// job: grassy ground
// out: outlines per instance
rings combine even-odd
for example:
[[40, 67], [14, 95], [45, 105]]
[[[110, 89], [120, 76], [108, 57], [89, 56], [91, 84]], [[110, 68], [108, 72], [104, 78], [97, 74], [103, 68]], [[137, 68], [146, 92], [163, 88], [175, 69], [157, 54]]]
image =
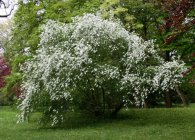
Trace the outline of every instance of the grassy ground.
[[40, 128], [36, 122], [32, 121], [28, 123], [16, 124], [16, 116], [17, 112], [9, 107], [0, 107], [0, 140], [165, 140], [195, 140], [195, 106], [191, 106], [187, 108], [177, 108], [165, 109], [161, 108], [155, 109], [130, 109], [127, 111], [123, 111], [119, 114], [119, 118], [113, 120], [95, 121], [90, 120], [88, 121], [78, 121], [85, 119], [78, 118], [74, 121], [73, 119], [67, 122], [68, 125], [62, 129], [46, 129]]

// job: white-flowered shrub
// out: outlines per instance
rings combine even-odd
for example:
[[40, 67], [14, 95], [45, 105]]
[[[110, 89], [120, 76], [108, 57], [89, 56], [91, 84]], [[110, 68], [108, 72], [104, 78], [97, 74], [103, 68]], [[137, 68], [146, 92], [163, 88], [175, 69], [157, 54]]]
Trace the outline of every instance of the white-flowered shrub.
[[24, 74], [22, 87], [23, 93], [21, 97], [22, 101], [19, 107], [22, 110], [18, 121], [23, 121], [27, 118], [29, 113], [37, 109], [42, 108], [43, 112], [47, 115], [50, 121], [53, 125], [63, 122], [67, 110], [72, 109], [72, 107], [83, 110], [87, 110], [96, 115], [115, 114], [125, 102], [133, 97], [132, 103], [142, 104], [147, 97], [147, 95], [155, 91], [171, 89], [176, 85], [180, 83], [182, 78], [181, 72], [184, 71], [184, 66], [183, 62], [176, 61], [170, 62], [165, 62], [159, 57], [152, 41], [145, 41], [134, 33], [129, 33], [120, 23], [108, 20], [104, 20], [100, 16], [92, 14], [86, 14], [82, 17], [78, 17], [74, 18], [72, 23], [64, 24], [50, 20], [43, 26], [43, 31], [40, 37], [41, 39], [37, 53], [33, 58], [28, 60], [21, 68]]

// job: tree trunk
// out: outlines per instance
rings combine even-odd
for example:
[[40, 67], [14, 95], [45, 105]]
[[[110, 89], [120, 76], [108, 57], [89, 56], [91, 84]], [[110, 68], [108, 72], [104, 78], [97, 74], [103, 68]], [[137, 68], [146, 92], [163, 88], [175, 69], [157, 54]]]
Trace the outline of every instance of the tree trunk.
[[[171, 95], [170, 91], [167, 91], [165, 94], [165, 105], [167, 108], [171, 108], [172, 106]], [[170, 61], [170, 51], [166, 51], [165, 54], [165, 61], [168, 62]]]
[[116, 117], [117, 113], [121, 110], [124, 105], [124, 103], [122, 101], [115, 109], [111, 114], [112, 119], [113, 118]]
[[180, 91], [178, 86], [175, 86], [177, 94], [178, 94], [182, 101], [184, 106], [188, 106], [188, 103], [184, 94]]
[[147, 99], [145, 99], [144, 104], [144, 108], [150, 108], [150, 104]]
[[165, 105], [167, 108], [171, 108], [172, 106], [171, 95], [169, 91], [165, 93]]

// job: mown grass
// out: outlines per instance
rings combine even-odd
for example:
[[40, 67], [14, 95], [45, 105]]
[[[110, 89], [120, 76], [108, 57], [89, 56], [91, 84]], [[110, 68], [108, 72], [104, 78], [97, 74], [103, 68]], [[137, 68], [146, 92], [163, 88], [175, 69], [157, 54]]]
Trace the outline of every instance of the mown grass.
[[85, 120], [87, 119], [80, 116], [74, 117], [66, 121], [67, 125], [63, 128], [54, 129], [48, 128], [41, 128], [34, 119], [30, 119], [32, 120], [28, 123], [16, 124], [16, 117], [17, 111], [9, 107], [0, 107], [0, 140], [165, 140], [195, 140], [195, 106], [191, 106], [187, 108], [175, 108], [167, 109], [163, 108], [149, 109], [130, 109], [127, 111], [124, 110], [120, 112], [118, 119], [106, 120], [97, 120], [93, 119]]

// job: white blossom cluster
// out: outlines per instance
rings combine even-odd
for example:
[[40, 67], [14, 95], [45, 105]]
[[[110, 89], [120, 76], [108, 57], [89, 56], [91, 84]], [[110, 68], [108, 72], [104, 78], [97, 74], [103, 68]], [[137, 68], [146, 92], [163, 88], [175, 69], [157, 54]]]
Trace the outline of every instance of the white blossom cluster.
[[[40, 37], [41, 39], [37, 53], [33, 58], [28, 60], [21, 68], [23, 72], [23, 81], [22, 88], [23, 92], [22, 97], [22, 101], [19, 107], [22, 112], [18, 120], [23, 122], [27, 114], [33, 110], [33, 105], [37, 102], [41, 102], [40, 95], [46, 92], [49, 96], [51, 101], [57, 101], [63, 99], [67, 101], [71, 100], [71, 95], [77, 87], [79, 82], [83, 81], [89, 77], [93, 84], [90, 90], [97, 88], [106, 82], [112, 81], [117, 81], [117, 86], [120, 86], [119, 91], [126, 91], [126, 95], [133, 95], [137, 104], [143, 103], [148, 94], [158, 89], [166, 90], [174, 87], [171, 85], [179, 84], [182, 78], [181, 74], [184, 69], [184, 63], [175, 60], [172, 62], [165, 62], [159, 57], [152, 41], [145, 41], [135, 34], [131, 33], [124, 29], [120, 23], [109, 20], [103, 20], [100, 16], [92, 14], [86, 14], [82, 17], [78, 17], [74, 18], [72, 23], [64, 24], [50, 20], [43, 26], [43, 31]], [[55, 112], [60, 112], [60, 108], [57, 108], [51, 116], [53, 120], [52, 126], [63, 120], [63, 116]]]
[[185, 64], [183, 61], [176, 60], [174, 60], [170, 62], [165, 62], [156, 69], [156, 72], [154, 77], [153, 78], [153, 86], [159, 89], [159, 88], [163, 91], [174, 90], [176, 85], [180, 84], [182, 82], [181, 80], [183, 77], [183, 72], [187, 71], [187, 67], [186, 69]]

